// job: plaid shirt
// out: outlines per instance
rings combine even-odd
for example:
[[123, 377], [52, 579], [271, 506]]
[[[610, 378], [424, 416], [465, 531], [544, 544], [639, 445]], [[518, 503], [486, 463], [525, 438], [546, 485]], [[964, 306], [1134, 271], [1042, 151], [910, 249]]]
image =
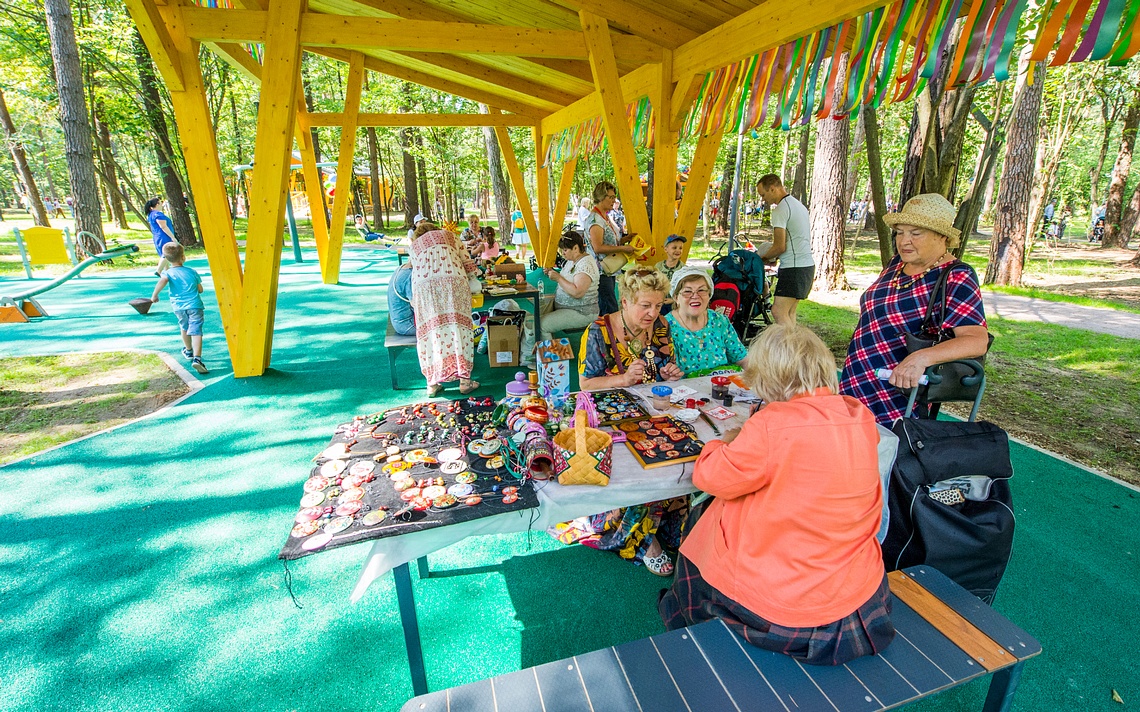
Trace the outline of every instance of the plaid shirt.
[[[907, 393], [876, 377], [876, 371], [881, 368], [892, 369], [908, 355], [905, 343], [905, 333], [919, 334], [926, 311], [930, 294], [943, 268], [935, 268], [914, 277], [903, 274], [901, 261], [896, 255], [860, 299], [860, 317], [847, 353], [840, 385], [840, 394], [855, 396], [872, 410], [878, 423], [888, 427], [904, 414], [908, 399]], [[947, 280], [947, 314], [942, 315], [941, 326], [945, 328], [986, 324], [982, 300], [974, 269], [964, 264], [953, 269]], [[935, 309], [934, 318], [938, 319], [939, 304]]]

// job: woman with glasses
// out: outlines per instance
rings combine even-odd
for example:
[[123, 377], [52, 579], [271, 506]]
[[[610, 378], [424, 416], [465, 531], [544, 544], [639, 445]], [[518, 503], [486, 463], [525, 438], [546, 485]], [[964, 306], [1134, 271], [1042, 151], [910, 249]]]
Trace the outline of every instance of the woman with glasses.
[[[987, 353], [989, 342], [982, 300], [975, 271], [949, 252], [959, 244], [960, 232], [954, 225], [957, 210], [940, 194], [922, 194], [909, 199], [901, 212], [885, 214], [884, 221], [894, 228], [897, 254], [860, 298], [860, 316], [845, 359], [839, 392], [857, 398], [873, 412], [879, 424], [888, 427], [903, 416], [908, 402], [908, 390], [917, 386], [927, 367], [955, 360], [975, 358]], [[929, 348], [908, 352], [905, 335], [921, 333], [932, 292], [944, 272], [948, 272], [945, 284], [945, 307], [939, 299], [932, 312], [938, 332], [950, 331], [955, 336]], [[888, 380], [880, 379], [876, 373], [883, 368], [892, 372]]]
[[618, 311], [618, 305], [615, 293], [615, 276], [605, 271], [603, 260], [613, 254], [628, 254], [634, 252], [634, 248], [628, 244], [632, 235], [623, 238], [619, 226], [609, 217], [616, 201], [616, 187], [611, 183], [604, 181], [596, 185], [592, 194], [593, 206], [581, 226], [589, 252], [597, 258], [600, 271], [598, 286], [598, 298], [600, 313], [609, 314]]
[[742, 365], [747, 352], [730, 321], [720, 313], [708, 309], [713, 287], [708, 273], [703, 269], [695, 267], [684, 267], [673, 274], [671, 293], [674, 303], [673, 310], [664, 318], [670, 327], [678, 367], [688, 376], [701, 376], [717, 370]]

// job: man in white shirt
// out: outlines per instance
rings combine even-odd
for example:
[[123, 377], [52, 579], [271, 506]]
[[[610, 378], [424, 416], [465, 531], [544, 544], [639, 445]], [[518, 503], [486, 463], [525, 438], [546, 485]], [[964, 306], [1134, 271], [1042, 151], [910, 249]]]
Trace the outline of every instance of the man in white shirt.
[[768, 261], [779, 259], [779, 268], [773, 302], [773, 317], [777, 324], [795, 324], [798, 302], [809, 295], [814, 280], [815, 264], [811, 251], [809, 211], [801, 202], [786, 191], [780, 178], [774, 174], [768, 174], [760, 178], [758, 185], [758, 193], [771, 207], [771, 222], [773, 229], [772, 247], [761, 257]]

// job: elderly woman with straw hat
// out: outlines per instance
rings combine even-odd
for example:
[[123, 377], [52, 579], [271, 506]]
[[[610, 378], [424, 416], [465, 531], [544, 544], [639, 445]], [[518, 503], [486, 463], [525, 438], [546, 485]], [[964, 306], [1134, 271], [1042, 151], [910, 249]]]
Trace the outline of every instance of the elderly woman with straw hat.
[[[894, 229], [896, 255], [860, 299], [860, 316], [843, 367], [840, 392], [857, 398], [870, 408], [879, 423], [888, 427], [903, 415], [909, 398], [903, 389], [916, 388], [927, 367], [955, 360], [980, 357], [988, 350], [988, 332], [977, 278], [973, 269], [949, 252], [959, 244], [960, 232], [953, 224], [957, 213], [950, 202], [938, 194], [922, 194], [908, 200], [901, 212], [887, 214], [883, 220]], [[921, 334], [929, 305], [935, 331], [954, 335], [929, 348], [908, 352], [905, 334]], [[931, 306], [932, 294], [945, 271], [945, 309], [940, 298]], [[878, 376], [880, 368], [893, 372], [886, 381]]]

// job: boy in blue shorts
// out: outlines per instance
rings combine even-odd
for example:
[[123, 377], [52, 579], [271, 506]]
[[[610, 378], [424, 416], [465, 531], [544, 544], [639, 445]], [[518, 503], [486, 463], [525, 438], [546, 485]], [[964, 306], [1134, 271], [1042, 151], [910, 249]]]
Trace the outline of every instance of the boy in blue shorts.
[[204, 307], [200, 295], [204, 288], [197, 272], [190, 268], [184, 266], [184, 249], [178, 242], [169, 242], [162, 247], [163, 256], [171, 265], [159, 278], [151, 298], [152, 303], [159, 302], [159, 294], [165, 286], [170, 285], [170, 302], [178, 321], [184, 346], [182, 350], [183, 356], [191, 360], [192, 367], [200, 374], [209, 373], [201, 359], [202, 341], [202, 328], [204, 317]]

